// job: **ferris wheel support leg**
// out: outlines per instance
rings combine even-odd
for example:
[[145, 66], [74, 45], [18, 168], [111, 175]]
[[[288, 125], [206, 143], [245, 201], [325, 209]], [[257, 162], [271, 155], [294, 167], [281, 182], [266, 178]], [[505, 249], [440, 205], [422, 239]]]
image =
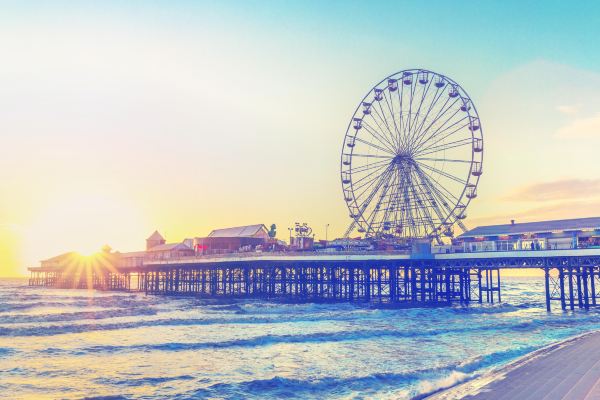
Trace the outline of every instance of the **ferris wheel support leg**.
[[468, 231], [469, 230], [462, 221], [458, 220], [457, 223], [457, 224], [463, 232], [463, 233]]

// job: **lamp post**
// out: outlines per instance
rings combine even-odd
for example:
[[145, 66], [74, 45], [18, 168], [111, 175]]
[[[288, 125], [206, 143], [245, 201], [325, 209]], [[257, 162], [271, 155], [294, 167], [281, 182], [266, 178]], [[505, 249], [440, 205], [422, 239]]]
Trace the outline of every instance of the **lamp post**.
[[326, 227], [326, 237], [325, 239], [327, 243], [328, 241], [328, 228], [330, 224], [326, 224], [325, 229]]
[[288, 229], [289, 233], [289, 245], [291, 248], [292, 244], [292, 234], [293, 228], [289, 227]]

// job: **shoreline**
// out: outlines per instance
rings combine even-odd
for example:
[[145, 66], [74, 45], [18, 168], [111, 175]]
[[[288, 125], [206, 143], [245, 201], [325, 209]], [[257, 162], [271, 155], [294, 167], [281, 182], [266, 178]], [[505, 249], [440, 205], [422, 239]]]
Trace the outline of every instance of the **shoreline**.
[[582, 333], [547, 345], [541, 348], [520, 357], [503, 366], [491, 370], [480, 375], [476, 375], [466, 380], [444, 388], [415, 396], [410, 400], [454, 400], [461, 399], [467, 396], [477, 395], [485, 385], [501, 381], [506, 378], [506, 375], [511, 372], [543, 357], [565, 348], [591, 336], [600, 335], [600, 328], [593, 331]]

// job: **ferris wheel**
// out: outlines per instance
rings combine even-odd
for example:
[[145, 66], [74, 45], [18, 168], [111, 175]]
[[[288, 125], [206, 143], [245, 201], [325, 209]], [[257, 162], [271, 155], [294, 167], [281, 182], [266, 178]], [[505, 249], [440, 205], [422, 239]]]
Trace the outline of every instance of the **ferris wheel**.
[[458, 83], [443, 75], [423, 69], [410, 69], [393, 74], [376, 84], [360, 102], [351, 119], [345, 135], [341, 157], [341, 179], [344, 198], [353, 221], [346, 232], [346, 237], [355, 230], [368, 237], [439, 238], [443, 235], [452, 237], [454, 225], [458, 225], [464, 232], [467, 205], [477, 196], [477, 186], [482, 173], [483, 151], [483, 137], [481, 123], [474, 104], [466, 92]]

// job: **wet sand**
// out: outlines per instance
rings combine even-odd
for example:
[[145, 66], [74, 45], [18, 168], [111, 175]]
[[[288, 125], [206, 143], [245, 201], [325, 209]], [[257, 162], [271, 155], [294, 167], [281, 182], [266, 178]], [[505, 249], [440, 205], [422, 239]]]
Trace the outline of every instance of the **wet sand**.
[[449, 400], [454, 399], [477, 400], [543, 400], [567, 399], [572, 400], [585, 400], [600, 399], [600, 332], [592, 332], [546, 347], [524, 357], [496, 371], [427, 397], [426, 400]]

